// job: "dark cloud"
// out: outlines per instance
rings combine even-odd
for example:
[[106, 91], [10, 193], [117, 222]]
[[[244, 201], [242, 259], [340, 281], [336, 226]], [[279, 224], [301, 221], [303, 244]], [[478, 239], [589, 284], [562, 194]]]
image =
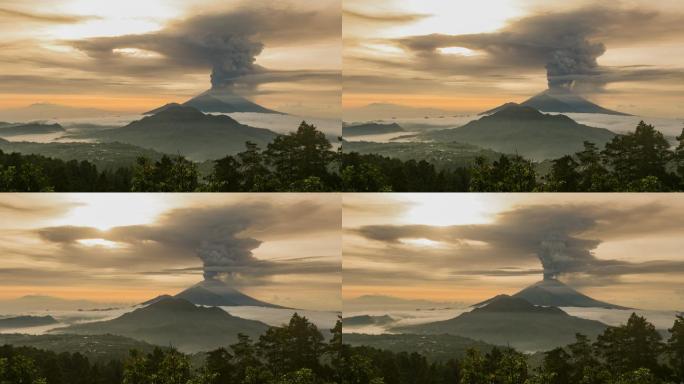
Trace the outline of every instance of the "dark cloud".
[[[515, 209], [499, 214], [493, 224], [486, 224], [438, 227], [422, 225], [409, 225], [401, 226], [383, 225], [365, 226], [350, 231], [368, 239], [385, 243], [390, 250], [400, 250], [404, 241], [412, 239], [427, 239], [444, 243], [448, 247], [430, 268], [447, 267], [449, 263], [460, 265], [451, 269], [456, 274], [483, 274], [492, 276], [536, 274], [538, 269], [493, 267], [487, 274], [482, 270], [469, 270], [461, 266], [470, 262], [476, 265], [509, 263], [514, 260], [521, 265], [525, 265], [535, 258], [542, 264], [544, 277], [555, 277], [568, 274], [580, 274], [600, 276], [618, 276], [634, 274], [669, 273], [684, 273], [684, 261], [672, 260], [659, 260], [636, 263], [596, 258], [595, 250], [605, 240], [657, 234], [684, 233], [684, 221], [666, 206], [657, 204], [646, 204], [641, 206], [622, 209], [585, 205], [532, 206]], [[389, 251], [386, 256], [400, 261], [405, 253]], [[411, 256], [421, 260], [420, 255], [435, 251], [420, 250]]]
[[0, 8], [0, 21], [8, 22], [17, 22], [18, 20], [26, 22], [57, 24], [74, 24], [98, 18], [91, 16], [61, 15], [55, 14], [48, 14], [29, 12], [5, 8]]
[[[332, 7], [316, 10], [299, 10], [287, 5], [276, 6], [250, 5], [239, 7], [229, 12], [214, 14], [202, 14], [172, 23], [160, 31], [144, 34], [97, 38], [75, 41], [70, 44], [86, 53], [103, 67], [125, 68], [128, 73], [137, 72], [130, 66], [143, 59], [147, 64], [143, 69], [163, 69], [167, 67], [183, 70], [211, 70], [211, 83], [214, 88], [231, 86], [244, 75], [266, 73], [266, 69], [255, 64], [256, 58], [266, 47], [280, 47], [328, 40], [341, 34], [341, 18], [339, 12]], [[155, 53], [161, 56], [156, 58], [135, 58], [125, 54], [125, 49], [136, 49]]]
[[[222, 207], [177, 209], [164, 214], [155, 224], [117, 227], [105, 231], [89, 227], [60, 226], [37, 230], [38, 236], [49, 243], [61, 246], [64, 250], [55, 256], [62, 262], [70, 265], [110, 268], [118, 270], [135, 265], [139, 273], [151, 274], [150, 268], [154, 268], [161, 273], [167, 272], [177, 274], [198, 273], [197, 267], [192, 267], [198, 259], [202, 264], [202, 272], [206, 278], [247, 279], [269, 278], [275, 275], [294, 274], [322, 274], [339, 272], [340, 265], [325, 258], [303, 258], [291, 257], [285, 260], [271, 261], [257, 259], [252, 252], [265, 241], [287, 238], [305, 233], [312, 236], [339, 230], [340, 220], [338, 208], [312, 202], [303, 202], [286, 204], [253, 202], [247, 199], [239, 204]], [[102, 239], [117, 243], [121, 248], [86, 247], [78, 241], [85, 239]]]
[[419, 21], [429, 16], [429, 15], [409, 13], [389, 13], [385, 12], [381, 13], [373, 13], [360, 12], [347, 9], [343, 9], [343, 17], [353, 18], [367, 22], [378, 23], [390, 23], [394, 25], [401, 23], [409, 23]]
[[[398, 40], [397, 43], [415, 53], [418, 60], [411, 66], [425, 70], [449, 71], [455, 75], [486, 75], [500, 71], [535, 71], [545, 67], [549, 87], [567, 87], [585, 91], [601, 90], [608, 82], [663, 79], [661, 75], [674, 74], [681, 79], [682, 69], [670, 69], [663, 73], [658, 70], [636, 70], [628, 67], [616, 68], [600, 66], [597, 61], [612, 43], [627, 45], [635, 42], [654, 41], [681, 38], [684, 31], [681, 21], [682, 15], [670, 14], [644, 9], [595, 6], [589, 6], [565, 12], [536, 14], [515, 20], [497, 32], [475, 34], [453, 35], [435, 34], [409, 37]], [[438, 49], [447, 47], [464, 47], [481, 53], [474, 56], [444, 55]]]

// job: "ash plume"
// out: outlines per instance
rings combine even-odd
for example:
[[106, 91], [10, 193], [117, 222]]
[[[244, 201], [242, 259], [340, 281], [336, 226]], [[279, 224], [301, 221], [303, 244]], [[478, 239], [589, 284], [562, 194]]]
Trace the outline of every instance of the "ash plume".
[[229, 35], [223, 36], [217, 35], [215, 36], [210, 36], [202, 41], [202, 47], [206, 49], [206, 53], [212, 65], [211, 81], [212, 89], [216, 89], [225, 88], [231, 86], [236, 79], [255, 72], [255, 64], [256, 58], [262, 51], [264, 47], [263, 43], [250, 41], [250, 39], [245, 37], [233, 35]]
[[236, 272], [243, 267], [256, 261], [252, 253], [262, 242], [251, 238], [238, 238], [231, 235], [222, 239], [206, 240], [202, 241], [196, 251], [203, 264], [203, 273], [205, 280], [215, 279], [219, 275], [226, 274], [230, 275]]
[[578, 35], [573, 37], [567, 38], [560, 42], [563, 46], [548, 53], [548, 60], [545, 66], [547, 73], [548, 88], [553, 89], [562, 88], [573, 89], [578, 81], [590, 79], [592, 77], [600, 74], [597, 58], [604, 54], [606, 50], [605, 46], [601, 43], [591, 43], [583, 36]]

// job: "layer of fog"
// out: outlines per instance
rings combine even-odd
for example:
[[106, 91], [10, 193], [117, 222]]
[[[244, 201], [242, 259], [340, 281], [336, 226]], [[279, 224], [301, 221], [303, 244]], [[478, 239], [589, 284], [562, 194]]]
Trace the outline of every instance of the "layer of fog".
[[[363, 315], [378, 316], [388, 315], [396, 321], [380, 325], [343, 326], [344, 332], [349, 333], [375, 334], [392, 333], [391, 329], [397, 327], [429, 323], [451, 319], [471, 310], [471, 308], [447, 308], [431, 310], [385, 310], [348, 312], [343, 313], [345, 318]], [[561, 307], [568, 315], [599, 321], [610, 326], [618, 326], [626, 323], [632, 313], [643, 316], [659, 330], [666, 330], [672, 327], [678, 312], [674, 311], [638, 310], [624, 310], [595, 308]]]
[[298, 310], [290, 309], [272, 308], [248, 306], [239, 306], [235, 307], [220, 307], [225, 311], [234, 316], [246, 319], [261, 321], [271, 326], [280, 326], [288, 323], [294, 313], [305, 317], [319, 328], [322, 332], [330, 330], [334, 327], [339, 315], [337, 312], [327, 311]]
[[[93, 310], [34, 310], [11, 313], [5, 312], [0, 318], [6, 318], [20, 316], [52, 316], [59, 323], [36, 327], [4, 328], [0, 330], [0, 333], [17, 333], [37, 335], [43, 334], [55, 329], [77, 324], [111, 320], [142, 307], [141, 305], [116, 308], [109, 308]], [[295, 312], [305, 317], [319, 328], [322, 332], [326, 332], [334, 327], [339, 315], [337, 312], [287, 309], [243, 306], [235, 307], [220, 307], [228, 313], [240, 318], [260, 321], [271, 326], [280, 326], [287, 323]]]
[[[71, 118], [54, 118], [37, 121], [46, 124], [59, 124], [66, 130], [62, 132], [26, 135], [2, 136], [0, 131], [0, 137], [6, 140], [14, 142], [34, 142], [39, 143], [62, 142], [92, 142], [93, 140], [83, 138], [84, 134], [100, 130], [121, 127], [145, 117], [147, 115], [133, 114], [127, 115], [116, 115], [101, 117]], [[337, 139], [341, 134], [341, 128], [342, 124], [340, 120], [301, 116], [274, 114], [252, 113], [225, 113], [241, 124], [247, 125], [252, 127], [269, 129], [277, 133], [284, 134], [296, 131], [302, 121], [312, 124], [325, 134], [333, 144], [337, 144]], [[28, 120], [21, 123], [34, 122], [37, 120]]]
[[348, 318], [362, 315], [379, 316], [389, 315], [394, 321], [393, 322], [380, 325], [365, 325], [353, 326], [343, 325], [343, 331], [347, 333], [377, 334], [390, 333], [394, 333], [390, 329], [396, 327], [422, 324], [450, 319], [470, 310], [470, 308], [444, 308], [440, 309], [434, 309], [394, 310], [384, 311], [380, 310], [374, 311], [352, 312], [344, 311], [344, 318]]
[[[682, 132], [684, 125], [684, 119], [637, 116], [627, 116], [585, 113], [562, 113], [577, 122], [591, 127], [604, 128], [616, 133], [622, 134], [634, 131], [639, 122], [643, 121], [653, 126], [671, 140]], [[479, 119], [481, 115], [461, 115], [457, 116], [384, 119], [352, 123], [351, 125], [373, 122], [383, 124], [397, 123], [408, 132], [379, 135], [370, 135], [351, 137], [346, 137], [345, 140], [352, 141], [367, 141], [383, 143], [397, 141], [392, 139], [401, 136], [409, 135], [430, 130], [456, 128], [464, 125], [471, 121]], [[414, 141], [409, 138], [400, 141]]]

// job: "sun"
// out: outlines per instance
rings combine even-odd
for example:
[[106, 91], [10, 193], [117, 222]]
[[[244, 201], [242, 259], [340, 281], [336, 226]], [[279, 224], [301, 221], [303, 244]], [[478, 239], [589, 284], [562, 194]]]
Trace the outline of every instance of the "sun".
[[70, 194], [68, 199], [73, 201], [75, 206], [64, 216], [58, 219], [54, 224], [58, 226], [62, 225], [90, 227], [105, 231], [118, 226], [124, 226], [150, 224], [162, 213], [170, 208], [171, 203], [166, 195], [152, 194]]
[[121, 248], [122, 246], [121, 244], [116, 242], [100, 238], [93, 238], [89, 239], [81, 239], [77, 241], [79, 243], [85, 246], [92, 247], [99, 247], [113, 249], [117, 248]]
[[410, 195], [406, 196], [409, 203], [409, 208], [404, 215], [401, 221], [407, 224], [415, 224], [435, 226], [443, 226], [486, 223], [493, 219], [493, 215], [498, 209], [498, 204], [488, 199], [484, 199], [480, 196], [473, 196], [465, 194], [452, 195], [432, 194], [422, 195], [424, 196]]

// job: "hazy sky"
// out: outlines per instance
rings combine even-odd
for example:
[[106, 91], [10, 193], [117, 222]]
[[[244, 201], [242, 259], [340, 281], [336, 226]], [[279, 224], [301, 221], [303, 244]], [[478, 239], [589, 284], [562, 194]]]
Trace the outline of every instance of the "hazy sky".
[[341, 5], [339, 0], [258, 2], [244, 0], [128, 0], [106, 1], [76, 0], [35, 0], [28, 2], [0, 0], [0, 108], [20, 107], [41, 102], [124, 111], [140, 112], [173, 101], [183, 101], [209, 88], [211, 71], [216, 68], [235, 77], [236, 90], [267, 107], [287, 112], [330, 117], [339, 117], [341, 54]]
[[483, 0], [472, 2], [432, 0], [345, 0], [343, 4], [343, 61], [344, 87], [343, 106], [350, 116], [353, 109], [373, 103], [393, 103], [415, 107], [430, 107], [462, 112], [479, 112], [509, 101], [521, 102], [551, 85], [572, 85], [577, 91], [606, 107], [645, 116], [684, 117], [684, 6], [680, 0], [620, 0], [598, 5], [597, 1], [579, 0], [552, 2], [537, 0]]
[[346, 194], [343, 198], [343, 299], [350, 299], [364, 295], [386, 295], [410, 299], [426, 299], [435, 301], [475, 303], [501, 293], [512, 294], [542, 278], [544, 271], [557, 275], [560, 280], [597, 299], [622, 305], [646, 309], [683, 309], [684, 305], [684, 240], [681, 235], [684, 231], [684, 198], [675, 194], [356, 194]]
[[0, 255], [0, 300], [35, 294], [109, 302], [140, 302], [160, 294], [174, 294], [202, 280], [207, 271], [216, 274], [245, 293], [265, 301], [296, 308], [340, 310], [341, 198], [339, 194], [260, 194], [256, 195], [176, 194], [4, 194], [0, 199]]

